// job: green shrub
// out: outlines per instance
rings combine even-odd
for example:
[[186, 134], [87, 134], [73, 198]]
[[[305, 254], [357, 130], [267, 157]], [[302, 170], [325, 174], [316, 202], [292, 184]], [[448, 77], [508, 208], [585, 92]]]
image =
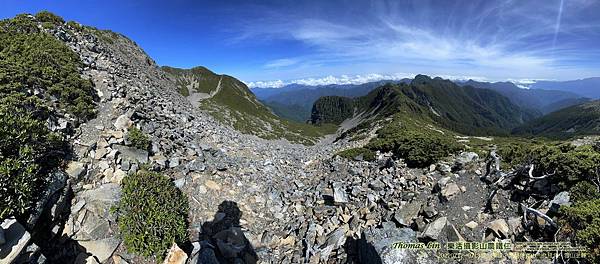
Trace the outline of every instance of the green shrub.
[[[15, 92], [31, 95], [34, 90], [40, 92], [39, 96], [47, 101], [51, 101], [67, 112], [83, 120], [93, 118], [95, 105], [94, 100], [95, 92], [91, 81], [83, 79], [80, 75], [80, 69], [83, 65], [78, 55], [71, 50], [67, 45], [48, 34], [40, 32], [33, 20], [25, 15], [20, 15], [14, 18], [0, 21], [0, 97]], [[57, 22], [58, 18], [42, 13], [41, 17], [45, 20]]]
[[61, 17], [54, 14], [50, 12], [46, 11], [40, 11], [42, 12], [38, 12], [35, 16], [40, 22], [46, 22], [51, 23], [57, 25], [64, 24], [65, 22]]
[[48, 172], [58, 165], [60, 159], [65, 153], [65, 142], [59, 135], [52, 133], [47, 129], [45, 121], [49, 112], [38, 98], [32, 97], [26, 97], [21, 94], [12, 94], [0, 100], [0, 191], [0, 219], [12, 216], [25, 217], [38, 199], [37, 195], [43, 190]]
[[186, 198], [170, 179], [158, 173], [142, 170], [137, 173], [124, 177], [122, 184], [122, 196], [117, 208], [119, 229], [124, 241], [125, 246], [129, 252], [136, 253], [146, 257], [154, 256], [161, 259], [174, 241], [181, 245], [187, 238], [187, 217], [189, 206]]
[[67, 25], [73, 29], [78, 30], [83, 30], [84, 27], [80, 24], [77, 22], [73, 21], [69, 21], [68, 20]]
[[571, 200], [576, 203], [585, 201], [589, 200], [600, 199], [600, 193], [597, 188], [597, 187], [590, 183], [586, 181], [581, 181], [573, 186], [569, 191]]
[[362, 159], [367, 161], [371, 161], [375, 160], [375, 152], [369, 149], [363, 148], [351, 148], [353, 149], [348, 149], [337, 153], [336, 155], [338, 155], [347, 159], [354, 159], [358, 157], [362, 157]]
[[563, 215], [563, 220], [562, 222], [566, 224], [566, 230], [573, 230], [575, 241], [584, 246], [588, 247], [590, 251], [590, 255], [588, 258], [592, 263], [596, 263], [600, 262], [600, 199], [594, 199], [577, 202], [569, 207], [560, 208]]
[[560, 207], [559, 222], [561, 226], [561, 236], [565, 235], [581, 245], [589, 247], [591, 256], [587, 259], [592, 263], [598, 263], [600, 259], [600, 194], [597, 188], [591, 181], [596, 181], [600, 170], [600, 153], [591, 146], [582, 146], [578, 147], [568, 144], [509, 144], [498, 148], [503, 160], [509, 167], [518, 168], [524, 165], [534, 164], [533, 176], [556, 172], [555, 176], [548, 178], [552, 184], [557, 184], [560, 190], [568, 189], [573, 203], [571, 207]]
[[431, 164], [435, 163], [441, 159], [459, 151], [462, 147], [450, 139], [441, 135], [429, 134], [411, 131], [403, 131], [399, 133], [385, 134], [368, 143], [366, 147], [372, 150], [388, 151], [392, 151], [396, 157], [404, 159], [408, 166], [413, 167], [425, 167]]
[[186, 97], [190, 95], [188, 88], [184, 86], [178, 86], [178, 92], [182, 95]]
[[135, 126], [133, 126], [128, 129], [127, 135], [127, 139], [130, 141], [131, 145], [139, 149], [146, 150], [150, 149], [150, 140], [148, 136]]
[[39, 33], [39, 28], [37, 28], [37, 24], [35, 23], [33, 18], [32, 18], [27, 14], [20, 14], [11, 19], [7, 19], [0, 21], [0, 33], [10, 32], [27, 34], [25, 33]]
[[527, 145], [513, 145], [502, 146], [498, 151], [505, 163], [513, 167], [518, 167], [524, 165], [534, 164], [534, 176], [539, 176], [545, 174], [556, 172], [557, 176], [550, 179], [558, 184], [564, 189], [584, 180], [594, 180], [600, 171], [600, 153], [589, 146], [585, 146], [575, 147], [569, 144], [549, 145], [550, 144]]
[[[45, 187], [47, 175], [58, 166], [68, 150], [64, 136], [49, 131], [46, 125], [51, 112], [60, 109], [81, 119], [89, 119], [94, 115], [93, 88], [90, 81], [82, 79], [80, 75], [81, 62], [78, 55], [62, 42], [50, 35], [40, 31], [34, 18], [24, 14], [11, 19], [0, 20], [0, 202], [0, 219], [12, 216], [25, 219]], [[37, 19], [46, 26], [64, 23], [61, 18], [46, 12], [40, 12]]]

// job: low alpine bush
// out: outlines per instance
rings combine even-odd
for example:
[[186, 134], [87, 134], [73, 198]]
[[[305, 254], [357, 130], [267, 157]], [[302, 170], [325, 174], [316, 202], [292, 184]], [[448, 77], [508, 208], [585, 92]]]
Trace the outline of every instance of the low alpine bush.
[[21, 94], [12, 94], [0, 100], [0, 202], [0, 219], [12, 216], [26, 216], [38, 199], [38, 195], [45, 185], [48, 172], [58, 165], [66, 150], [64, 139], [59, 135], [49, 131], [44, 121], [48, 113], [48, 109], [44, 107], [40, 100], [34, 97], [26, 97]]
[[347, 159], [356, 159], [362, 157], [362, 160], [368, 161], [372, 161], [375, 160], [375, 152], [369, 149], [365, 148], [351, 148], [353, 149], [349, 149], [342, 151], [341, 151], [336, 154]]
[[160, 260], [174, 242], [181, 244], [187, 239], [187, 230], [188, 224], [187, 219], [189, 206], [186, 197], [173, 183], [170, 179], [159, 173], [142, 170], [134, 174], [124, 177], [122, 184], [122, 196], [117, 208], [119, 229], [124, 241], [125, 246], [129, 252], [135, 253], [147, 257], [154, 256]]
[[133, 126], [128, 129], [127, 136], [127, 138], [133, 147], [143, 150], [148, 150], [150, 146], [150, 140], [148, 136], [135, 126]]

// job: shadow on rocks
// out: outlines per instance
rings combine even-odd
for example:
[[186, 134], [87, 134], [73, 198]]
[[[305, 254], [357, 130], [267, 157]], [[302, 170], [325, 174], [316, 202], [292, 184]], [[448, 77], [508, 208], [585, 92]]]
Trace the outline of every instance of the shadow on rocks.
[[202, 226], [201, 232], [199, 236], [199, 251], [193, 254], [192, 263], [257, 263], [257, 255], [251, 244], [245, 236], [240, 225], [240, 221], [242, 213], [236, 202], [230, 201], [224, 201], [218, 206], [218, 210], [215, 214], [212, 221], [206, 222]]

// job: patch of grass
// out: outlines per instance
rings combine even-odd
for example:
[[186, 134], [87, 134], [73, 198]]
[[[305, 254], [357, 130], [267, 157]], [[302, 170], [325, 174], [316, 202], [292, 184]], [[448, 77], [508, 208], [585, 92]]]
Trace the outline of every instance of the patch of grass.
[[142, 170], [135, 174], [129, 175], [124, 178], [122, 184], [123, 189], [121, 199], [116, 210], [118, 214], [118, 224], [126, 249], [130, 252], [147, 257], [153, 256], [161, 260], [174, 241], [180, 245], [186, 241], [188, 224], [187, 219], [189, 207], [187, 199], [169, 178], [161, 174]]

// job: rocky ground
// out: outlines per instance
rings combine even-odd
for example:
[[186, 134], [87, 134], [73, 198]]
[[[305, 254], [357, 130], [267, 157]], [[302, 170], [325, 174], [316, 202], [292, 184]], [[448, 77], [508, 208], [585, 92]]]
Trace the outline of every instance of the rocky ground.
[[[81, 56], [86, 65], [82, 74], [93, 81], [100, 99], [97, 118], [76, 127], [72, 140], [74, 147], [72, 159], [65, 169], [66, 174], [56, 175], [56, 188], [48, 195], [51, 209], [31, 234], [24, 230], [14, 231], [23, 239], [13, 251], [20, 251], [19, 262], [48, 263], [154, 263], [153, 259], [145, 259], [128, 254], [122, 243], [111, 208], [119, 201], [121, 180], [145, 164], [168, 175], [189, 199], [190, 245], [178, 245], [186, 250], [187, 263], [420, 263], [437, 263], [442, 261], [431, 252], [417, 252], [390, 249], [394, 242], [441, 241], [475, 241], [514, 240], [523, 230], [523, 217], [514, 203], [508, 202], [508, 193], [501, 192], [494, 199], [492, 211], [485, 209], [491, 187], [479, 178], [486, 173], [483, 160], [473, 153], [464, 153], [425, 169], [412, 169], [384, 154], [379, 154], [376, 162], [350, 161], [331, 156], [337, 151], [356, 143], [340, 142], [307, 146], [291, 144], [286, 141], [270, 141], [239, 133], [198, 110], [177, 92], [173, 81], [132, 41], [118, 36], [110, 44], [85, 31], [75, 30], [73, 34], [60, 28], [50, 32], [66, 43]], [[127, 146], [126, 132], [129, 126], [136, 126], [149, 135], [152, 141], [151, 151], [143, 151]], [[547, 201], [539, 207], [550, 208]]]

